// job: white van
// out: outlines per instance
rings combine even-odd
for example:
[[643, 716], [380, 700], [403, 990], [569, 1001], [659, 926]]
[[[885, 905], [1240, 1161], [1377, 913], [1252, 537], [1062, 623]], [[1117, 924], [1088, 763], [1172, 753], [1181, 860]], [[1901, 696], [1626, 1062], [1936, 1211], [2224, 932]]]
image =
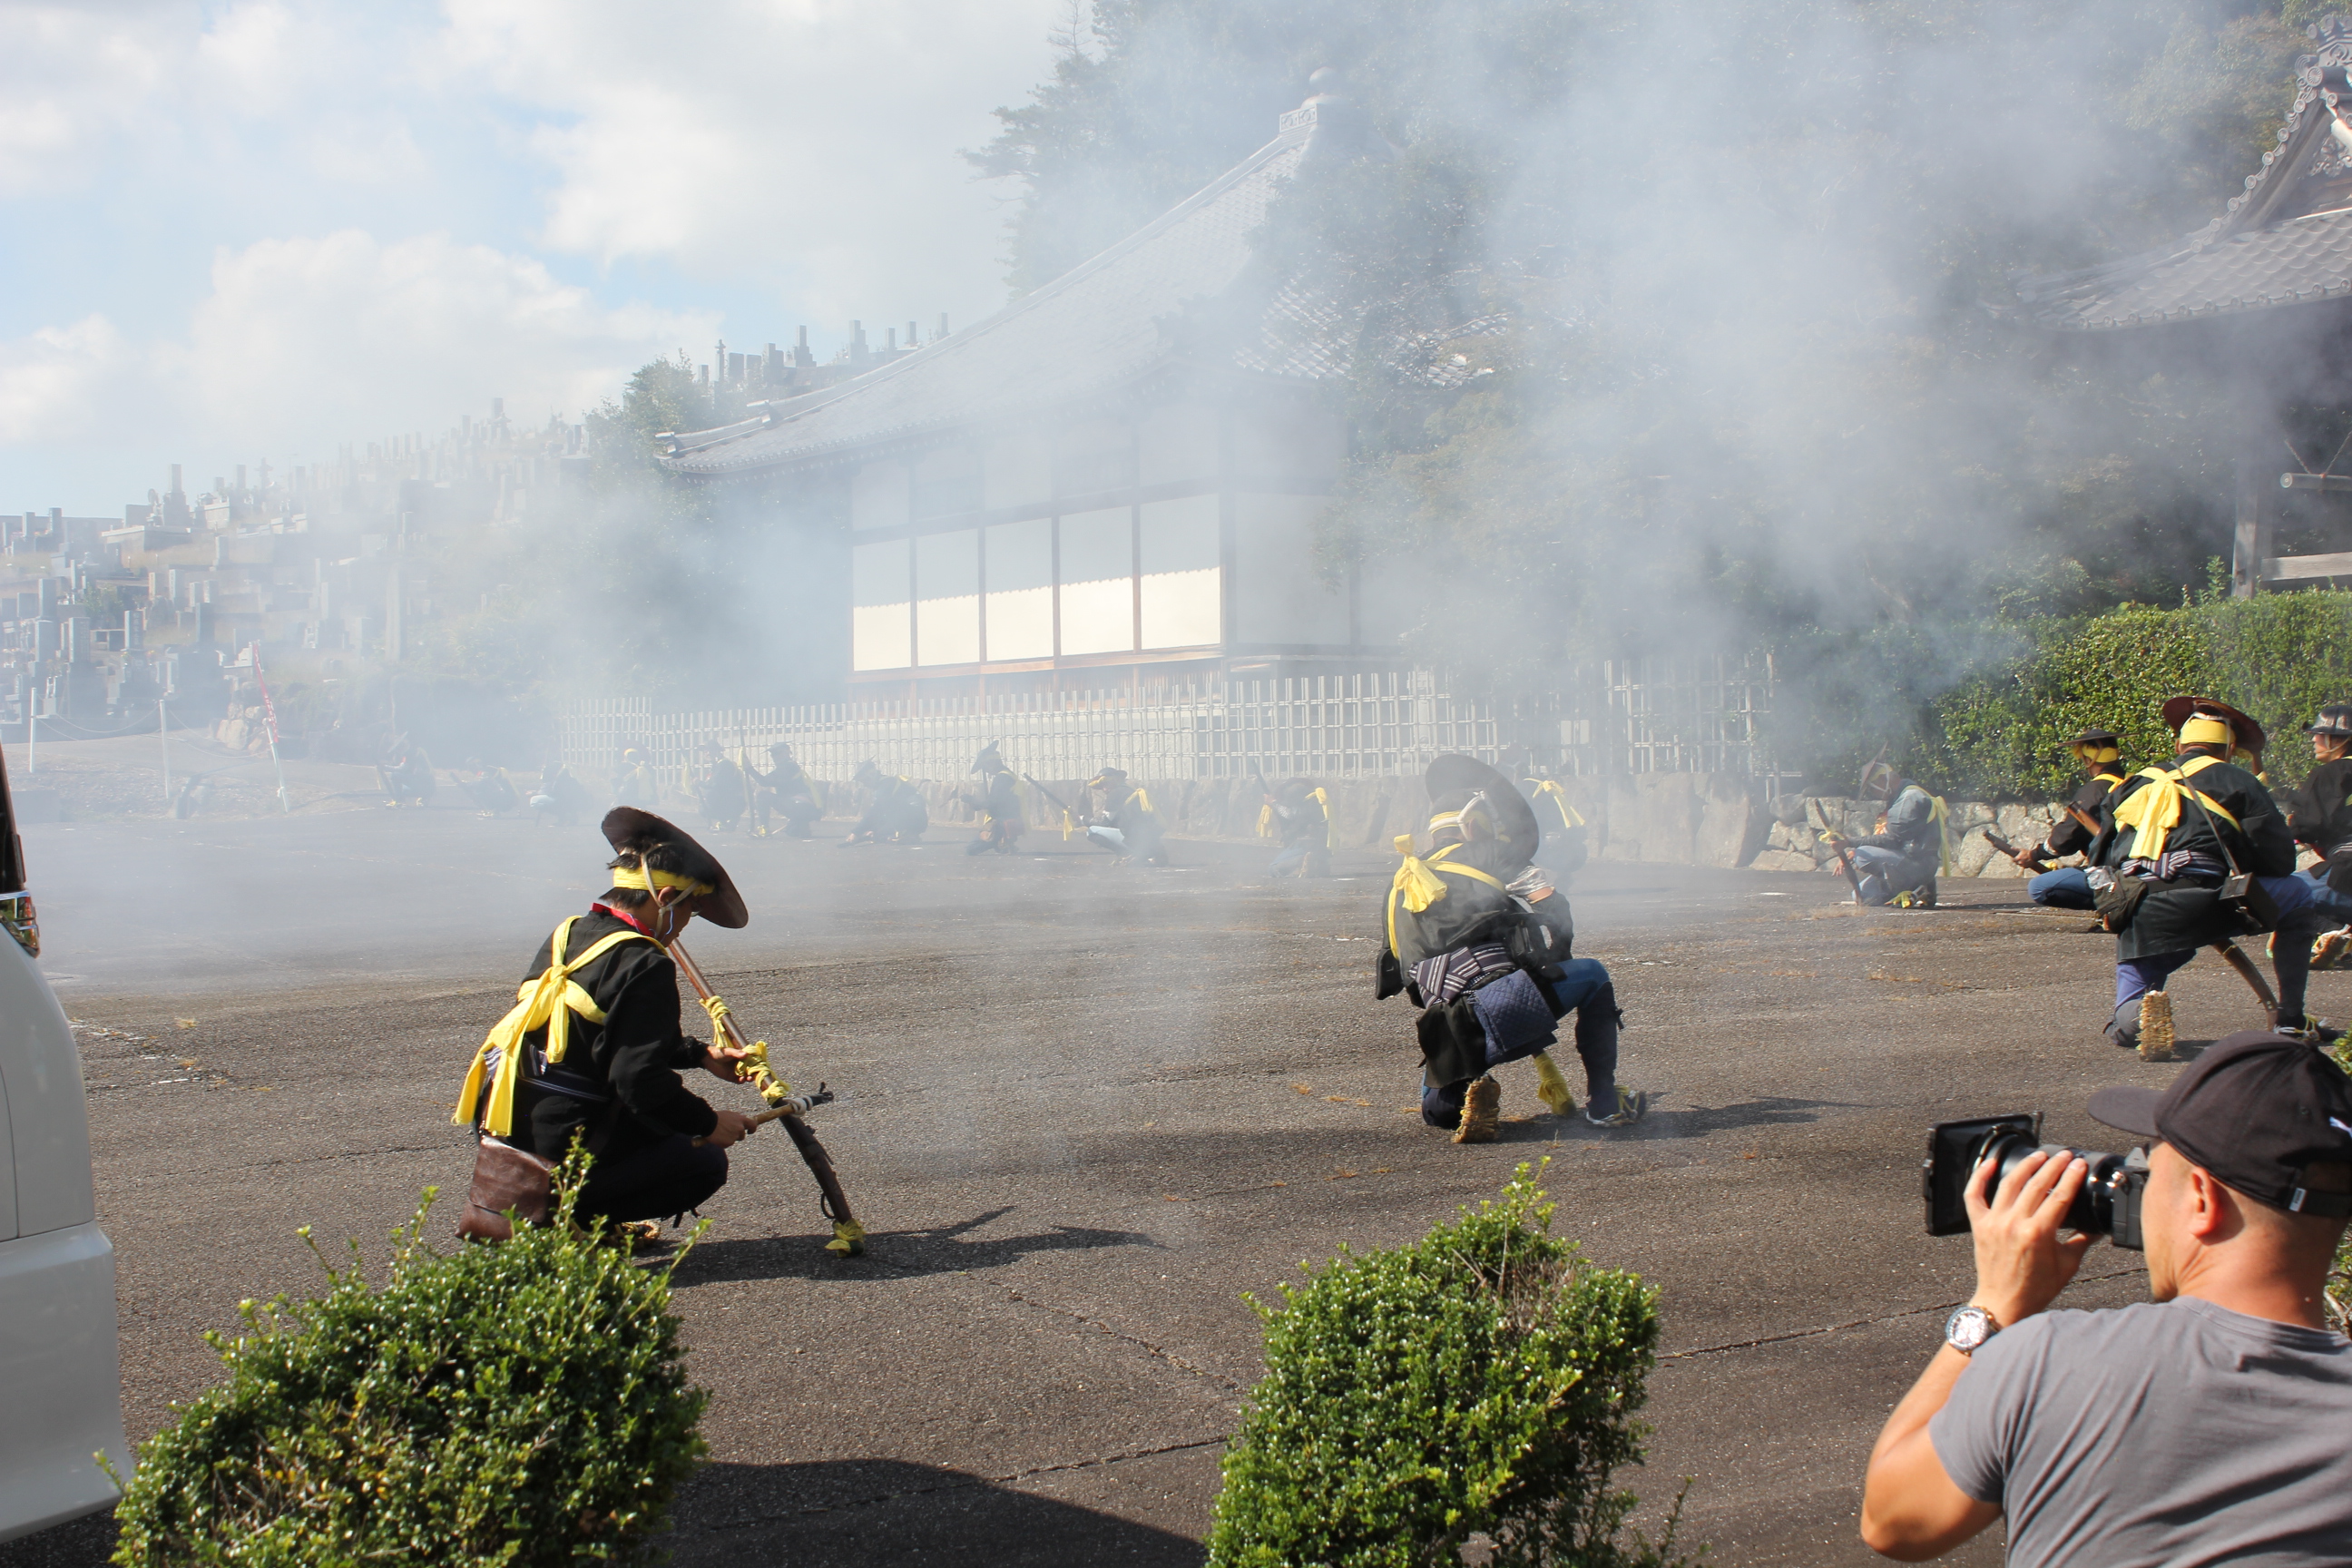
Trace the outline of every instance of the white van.
[[0, 762], [0, 1542], [28, 1533], [109, 1507], [118, 1492], [95, 1458], [101, 1449], [126, 1478], [131, 1465], [121, 1410], [113, 1253], [110, 1240], [96, 1224], [87, 1115], [78, 1048], [57, 999], [36, 964], [37, 930], [5, 769]]

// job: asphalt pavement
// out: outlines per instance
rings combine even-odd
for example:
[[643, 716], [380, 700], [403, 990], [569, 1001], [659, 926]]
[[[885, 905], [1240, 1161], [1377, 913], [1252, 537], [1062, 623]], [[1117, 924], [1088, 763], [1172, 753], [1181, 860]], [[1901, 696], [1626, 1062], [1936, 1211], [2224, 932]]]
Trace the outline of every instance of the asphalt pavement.
[[[1331, 880], [1267, 884], [1262, 847], [1179, 842], [1173, 869], [1121, 868], [1055, 834], [1032, 834], [1020, 856], [967, 858], [954, 829], [917, 848], [713, 837], [754, 911], [740, 933], [693, 928], [687, 942], [789, 1079], [851, 1094], [814, 1117], [874, 1238], [865, 1259], [833, 1259], [807, 1173], [779, 1135], [740, 1146], [709, 1233], [676, 1275], [714, 1460], [682, 1498], [673, 1550], [683, 1563], [1197, 1563], [1227, 1436], [1259, 1367], [1260, 1325], [1249, 1304], [1335, 1252], [1404, 1242], [1541, 1160], [1561, 1232], [1663, 1290], [1663, 1358], [1650, 1383], [1650, 1463], [1625, 1475], [1651, 1527], [1688, 1479], [1681, 1530], [1724, 1564], [1864, 1563], [1854, 1523], [1869, 1443], [1969, 1288], [1968, 1245], [1922, 1234], [1916, 1164], [1935, 1120], [2042, 1110], [2053, 1138], [2112, 1147], [2082, 1107], [2094, 1088], [2170, 1077], [2101, 1043], [2113, 946], [2075, 918], [2030, 909], [2017, 882], [1951, 882], [1939, 910], [1854, 911], [1832, 879], [1607, 863], [1572, 889], [1580, 953], [1610, 964], [1627, 1016], [1621, 1079], [1660, 1097], [1646, 1122], [1619, 1132], [1544, 1116], [1526, 1067], [1506, 1068], [1504, 1141], [1460, 1148], [1414, 1115], [1417, 1056], [1404, 1004], [1373, 1002], [1370, 974], [1388, 858], [1343, 852]], [[374, 1250], [436, 1184], [445, 1230], [470, 1157], [447, 1112], [466, 1063], [545, 932], [604, 883], [593, 826], [547, 829], [454, 808], [236, 820], [75, 822], [26, 828], [52, 977], [84, 1040], [101, 1219], [118, 1247], [125, 1419], [136, 1441], [217, 1374], [200, 1331], [233, 1326], [239, 1300], [311, 1289], [319, 1269], [296, 1228]], [[2204, 958], [2174, 983], [2184, 1040], [2208, 1040], [2258, 1021], [2241, 982]], [[109, 1531], [91, 1522], [0, 1549], [0, 1565], [101, 1562]], [[2137, 1258], [2097, 1248], [2067, 1301], [2116, 1305], [2145, 1295]], [[2352, 1009], [2352, 984], [2315, 976], [2316, 1011]], [[1997, 1563], [1997, 1529], [1948, 1561]]]

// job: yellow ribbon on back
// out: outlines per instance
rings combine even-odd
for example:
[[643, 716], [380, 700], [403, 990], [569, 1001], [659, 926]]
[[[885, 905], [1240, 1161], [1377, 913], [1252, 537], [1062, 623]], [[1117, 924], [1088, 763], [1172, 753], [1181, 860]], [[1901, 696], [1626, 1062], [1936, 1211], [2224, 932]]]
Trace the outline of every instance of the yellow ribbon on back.
[[1327, 791], [1319, 786], [1309, 792], [1309, 797], [1317, 802], [1324, 816], [1324, 847], [1328, 851], [1331, 847], [1330, 837], [1332, 826]]
[[1154, 809], [1145, 790], [1139, 786], [1132, 793], [1129, 798], [1129, 804], [1137, 805], [1143, 813], [1152, 813]]
[[1274, 805], [1269, 802], [1262, 805], [1256, 826], [1256, 835], [1261, 837], [1271, 837], [1274, 819]]
[[2178, 781], [2219, 764], [2219, 760], [2209, 756], [2195, 758], [2175, 773], [2154, 765], [2136, 775], [2150, 781], [2148, 786], [2131, 795], [2114, 813], [2117, 826], [2137, 828], [2130, 858], [2155, 859], [2162, 855], [2170, 833], [2180, 820], [2184, 795], [2193, 795], [2207, 810], [2239, 828], [2239, 820], [2217, 801], [2199, 790], [2185, 789]]
[[551, 942], [549, 967], [519, 986], [517, 1005], [496, 1025], [478, 1049], [466, 1079], [453, 1120], [457, 1125], [471, 1125], [488, 1080], [488, 1100], [480, 1120], [489, 1135], [504, 1137], [511, 1132], [514, 1093], [525, 1036], [543, 1026], [547, 1032], [545, 1054], [551, 1063], [562, 1063], [568, 1048], [570, 1019], [574, 1014], [601, 1026], [607, 1016], [588, 993], [570, 978], [575, 972], [622, 943], [639, 940], [661, 945], [649, 935], [634, 930], [615, 932], [599, 941], [577, 957], [566, 960], [565, 951], [577, 917], [568, 918], [557, 928]]
[[1549, 798], [1561, 816], [1563, 826], [1569, 828], [1586, 826], [1586, 821], [1571, 805], [1562, 786], [1553, 779], [1533, 780], [1538, 793]]
[[1449, 858], [1463, 847], [1457, 844], [1437, 849], [1425, 861], [1412, 854], [1413, 840], [1411, 835], [1401, 835], [1391, 842], [1403, 859], [1393, 879], [1387, 908], [1387, 923], [1390, 952], [1396, 952], [1396, 907], [1401, 899], [1411, 912], [1421, 913], [1447, 896], [1449, 890], [1438, 872], [1466, 877], [1504, 891], [1507, 887], [1500, 879], [1473, 866], [1449, 864]]

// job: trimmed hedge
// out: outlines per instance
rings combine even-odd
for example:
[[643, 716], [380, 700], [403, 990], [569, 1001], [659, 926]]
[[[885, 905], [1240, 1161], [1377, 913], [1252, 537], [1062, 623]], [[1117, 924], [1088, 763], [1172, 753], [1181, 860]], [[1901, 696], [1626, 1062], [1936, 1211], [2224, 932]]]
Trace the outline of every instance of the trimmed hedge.
[[1904, 763], [1937, 785], [1962, 797], [1990, 799], [2061, 797], [2077, 785], [2080, 771], [2062, 745], [2085, 726], [2105, 725], [2123, 734], [2126, 761], [2136, 766], [2171, 753], [2172, 741], [2158, 713], [2167, 697], [2190, 691], [2231, 701], [2262, 723], [2272, 738], [2266, 766], [2274, 784], [2297, 782], [2312, 766], [2300, 730], [2324, 702], [2352, 700], [2352, 592], [2310, 591], [2205, 601], [2168, 610], [2129, 605], [2081, 622], [2038, 622], [2031, 632], [2034, 651], [1973, 678], [1927, 705], [1918, 742]]
[[[178, 1419], [144, 1445], [119, 1510], [118, 1565], [215, 1564], [255, 1568], [348, 1568], [389, 1562], [512, 1567], [637, 1561], [705, 1447], [697, 1429], [707, 1394], [688, 1385], [677, 1320], [668, 1310], [669, 1266], [650, 1268], [572, 1230], [568, 1191], [553, 1225], [499, 1245], [436, 1255], [420, 1241], [433, 1190], [411, 1224], [397, 1232], [384, 1284], [370, 1287], [356, 1252], [347, 1271], [327, 1267], [328, 1291], [312, 1301], [242, 1304], [249, 1337], [206, 1336], [229, 1370], [228, 1382], [176, 1408]], [[558, 1180], [573, 1189], [584, 1166], [576, 1153]]]
[[1616, 1468], [1641, 1461], [1643, 1429], [1635, 1423], [1658, 1332], [1656, 1291], [1630, 1272], [1594, 1268], [1548, 1232], [1553, 1211], [1524, 1164], [1501, 1195], [1410, 1246], [1360, 1257], [1345, 1251], [1302, 1288], [1285, 1287], [1279, 1311], [1252, 1301], [1266, 1322], [1266, 1371], [1226, 1457], [1209, 1551], [1211, 1568], [1392, 1568], [1453, 1560], [1474, 1531], [1492, 1539], [1492, 1564], [1668, 1564], [1674, 1542], [1618, 1541], [1634, 1497], [1611, 1485]]

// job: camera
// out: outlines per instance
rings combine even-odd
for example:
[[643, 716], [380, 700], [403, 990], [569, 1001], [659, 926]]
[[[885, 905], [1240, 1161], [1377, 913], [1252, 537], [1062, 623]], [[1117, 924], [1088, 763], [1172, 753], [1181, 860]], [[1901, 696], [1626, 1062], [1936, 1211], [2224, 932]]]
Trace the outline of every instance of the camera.
[[2063, 1227], [2079, 1233], [2108, 1236], [2118, 1248], [2142, 1250], [2141, 1203], [2149, 1172], [2144, 1148], [2122, 1155], [2042, 1143], [2040, 1113], [2017, 1114], [1938, 1123], [1930, 1130], [1928, 1156], [1922, 1163], [1922, 1185], [1927, 1232], [1933, 1236], [1960, 1235], [1971, 1229], [1964, 1197], [1971, 1173], [1982, 1160], [1996, 1163], [1995, 1186], [2028, 1154], [2039, 1150], [2055, 1158], [2076, 1156], [2085, 1161], [2088, 1172], [2064, 1218]]

